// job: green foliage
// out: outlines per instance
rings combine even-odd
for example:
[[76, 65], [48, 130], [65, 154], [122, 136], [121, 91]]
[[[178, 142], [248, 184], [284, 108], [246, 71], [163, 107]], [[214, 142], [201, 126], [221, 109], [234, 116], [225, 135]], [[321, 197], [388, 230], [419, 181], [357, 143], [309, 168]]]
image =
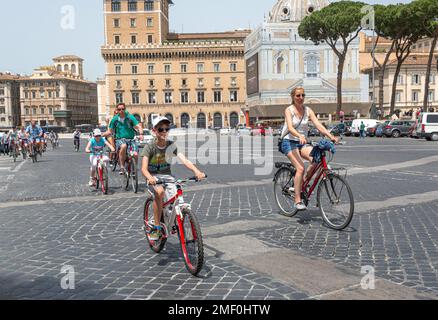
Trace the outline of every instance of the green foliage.
[[421, 22], [421, 26], [425, 32], [425, 36], [433, 37], [438, 30], [438, 0], [416, 0], [411, 4], [413, 12], [415, 12], [416, 18]]

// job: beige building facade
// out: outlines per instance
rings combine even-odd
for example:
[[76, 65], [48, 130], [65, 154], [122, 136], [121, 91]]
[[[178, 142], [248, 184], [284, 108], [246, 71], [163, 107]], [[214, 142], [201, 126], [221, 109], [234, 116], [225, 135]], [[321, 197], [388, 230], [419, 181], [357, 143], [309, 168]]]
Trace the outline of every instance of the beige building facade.
[[18, 75], [14, 75], [10, 73], [0, 73], [0, 129], [10, 129], [20, 125], [20, 117], [21, 113], [20, 104], [20, 82], [19, 84], [20, 76]]
[[150, 126], [153, 115], [162, 115], [167, 117], [178, 127], [206, 128], [211, 127], [233, 127], [246, 121], [242, 110], [245, 106], [246, 94], [244, 51], [244, 40], [250, 31], [238, 31], [218, 33], [177, 34], [169, 32], [169, 6], [174, 3], [168, 0], [154, 1], [125, 1], [104, 0], [105, 22], [105, 44], [102, 48], [102, 54], [106, 64], [106, 77], [107, 103], [112, 113], [117, 103], [124, 102], [131, 113], [147, 126]]
[[[96, 125], [98, 120], [97, 89], [96, 83], [90, 82], [83, 79], [82, 68], [82, 58], [71, 56], [67, 56], [54, 59], [54, 65], [37, 68], [32, 75], [20, 78], [20, 89], [21, 123], [27, 126], [33, 119], [42, 126], [50, 125], [68, 128], [73, 128], [77, 125], [86, 124]], [[58, 67], [61, 60], [64, 61], [68, 60], [69, 70], [58, 71]], [[77, 72], [72, 72], [71, 67], [73, 63], [77, 64]]]
[[[395, 110], [400, 110], [405, 117], [411, 111], [415, 111], [423, 107], [426, 75], [428, 55], [414, 53], [407, 58], [401, 68], [401, 71], [397, 81], [396, 99]], [[385, 115], [389, 115], [392, 90], [393, 81], [397, 64], [397, 60], [392, 60], [387, 67], [384, 77], [384, 109]], [[432, 68], [429, 96], [429, 108], [433, 108], [434, 110], [438, 110], [438, 77], [436, 60], [434, 58]], [[372, 81], [370, 81], [370, 95], [372, 95], [373, 87]], [[367, 69], [363, 72], [370, 74], [372, 69]], [[378, 79], [376, 79], [375, 85], [378, 92]], [[377, 74], [381, 70], [376, 69]]]

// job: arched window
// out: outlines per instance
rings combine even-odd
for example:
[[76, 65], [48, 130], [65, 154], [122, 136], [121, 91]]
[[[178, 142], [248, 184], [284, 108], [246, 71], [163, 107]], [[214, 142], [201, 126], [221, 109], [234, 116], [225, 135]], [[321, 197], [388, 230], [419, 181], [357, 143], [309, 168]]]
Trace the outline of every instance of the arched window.
[[197, 117], [197, 128], [200, 129], [205, 129], [207, 128], [207, 124], [206, 117], [204, 113], [199, 113]]
[[172, 123], [170, 124], [174, 124], [174, 118], [172, 114], [170, 113], [168, 113], [164, 116]]
[[62, 72], [62, 66], [63, 65], [59, 64], [57, 66], [57, 71]]
[[66, 63], [64, 66], [64, 72], [67, 72], [69, 69], [69, 67]]
[[281, 55], [277, 60], [277, 74], [282, 74], [284, 69], [284, 59]]
[[214, 128], [222, 128], [223, 126], [223, 122], [222, 115], [219, 113], [215, 113], [214, 116]]
[[71, 66], [71, 70], [72, 74], [76, 74], [76, 65], [72, 64]]
[[189, 126], [190, 121], [190, 117], [187, 113], [183, 113], [181, 116], [181, 127], [184, 128], [188, 128]]
[[231, 128], [236, 128], [239, 123], [239, 117], [237, 113], [235, 112], [234, 112], [230, 114], [230, 124]]
[[305, 73], [307, 78], [314, 78], [318, 77], [320, 66], [320, 60], [318, 56], [314, 55], [310, 55], [305, 58], [304, 63], [305, 69]]

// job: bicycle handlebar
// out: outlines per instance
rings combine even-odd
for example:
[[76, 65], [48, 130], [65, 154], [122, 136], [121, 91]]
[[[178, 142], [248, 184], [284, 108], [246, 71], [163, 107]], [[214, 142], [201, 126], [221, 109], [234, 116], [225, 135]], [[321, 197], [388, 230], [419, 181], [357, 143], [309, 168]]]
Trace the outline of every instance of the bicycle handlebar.
[[[175, 183], [179, 183], [180, 184], [190, 182], [201, 182], [195, 177], [190, 177], [192, 178], [180, 179], [176, 180]], [[165, 180], [158, 179], [157, 183], [155, 184], [159, 185], [162, 185], [170, 182], [166, 181], [163, 181]], [[205, 179], [209, 178], [208, 177], [206, 174]]]

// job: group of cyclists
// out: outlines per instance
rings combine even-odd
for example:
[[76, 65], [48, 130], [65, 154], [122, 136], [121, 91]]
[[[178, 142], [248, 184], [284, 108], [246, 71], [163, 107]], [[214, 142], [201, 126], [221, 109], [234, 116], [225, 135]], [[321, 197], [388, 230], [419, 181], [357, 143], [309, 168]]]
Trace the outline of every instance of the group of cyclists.
[[2, 153], [11, 157], [15, 154], [17, 156], [22, 154], [25, 159], [28, 153], [29, 157], [33, 157], [35, 152], [39, 153], [40, 155], [47, 150], [48, 143], [51, 143], [53, 148], [59, 145], [59, 137], [57, 133], [52, 131], [46, 131], [33, 120], [29, 126], [25, 127], [24, 126], [11, 129], [7, 134], [3, 134], [0, 140]]

